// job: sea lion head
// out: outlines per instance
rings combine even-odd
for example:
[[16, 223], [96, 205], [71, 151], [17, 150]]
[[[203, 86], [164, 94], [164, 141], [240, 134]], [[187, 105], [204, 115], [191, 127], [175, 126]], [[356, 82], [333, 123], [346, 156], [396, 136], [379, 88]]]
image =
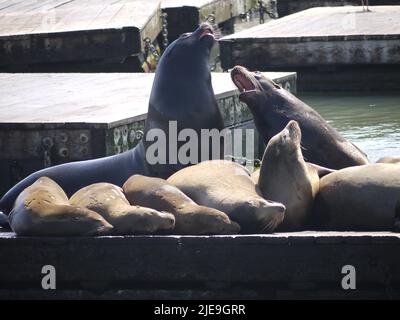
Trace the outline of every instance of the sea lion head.
[[195, 31], [182, 34], [182, 35], [168, 46], [162, 56], [158, 65], [157, 69], [166, 69], [166, 71], [177, 73], [191, 73], [194, 69], [197, 75], [198, 70], [204, 69], [209, 71], [208, 60], [211, 48], [215, 42], [214, 30], [211, 25], [207, 23], [202, 23]]
[[265, 105], [262, 102], [270, 95], [277, 90], [283, 89], [279, 85], [270, 79], [266, 77], [259, 71], [252, 72], [241, 66], [235, 66], [231, 72], [231, 76], [232, 80], [239, 90], [240, 91], [239, 100], [245, 103], [252, 109], [257, 108], [257, 106], [261, 106]]
[[268, 143], [265, 154], [269, 154], [276, 158], [282, 155], [292, 157], [296, 157], [296, 159], [303, 159], [301, 152], [301, 130], [297, 121], [291, 120], [281, 132], [272, 137]]

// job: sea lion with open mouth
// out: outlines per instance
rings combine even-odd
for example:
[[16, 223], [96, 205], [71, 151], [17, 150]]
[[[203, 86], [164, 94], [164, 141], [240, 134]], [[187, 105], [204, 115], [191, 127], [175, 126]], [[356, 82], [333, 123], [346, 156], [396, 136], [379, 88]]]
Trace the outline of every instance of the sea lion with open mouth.
[[319, 115], [316, 111], [293, 95], [259, 72], [251, 72], [241, 66], [235, 66], [231, 72], [231, 78], [240, 91], [239, 99], [249, 107], [253, 115], [255, 124], [263, 140], [267, 142], [276, 134], [282, 130], [291, 119], [297, 121], [301, 129], [302, 135], [303, 156], [308, 161], [324, 167], [335, 169], [339, 169], [351, 166], [363, 165], [369, 163], [366, 155], [355, 146], [344, 138]]

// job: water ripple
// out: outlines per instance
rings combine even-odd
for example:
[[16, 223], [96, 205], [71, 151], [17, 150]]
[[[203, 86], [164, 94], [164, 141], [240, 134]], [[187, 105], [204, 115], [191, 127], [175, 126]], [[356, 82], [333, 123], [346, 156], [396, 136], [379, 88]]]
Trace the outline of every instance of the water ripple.
[[374, 161], [384, 156], [400, 156], [400, 94], [396, 93], [390, 94], [383, 94], [347, 93], [303, 93], [298, 96], [315, 109], [335, 128], [345, 137], [355, 144], [366, 153], [372, 161]]

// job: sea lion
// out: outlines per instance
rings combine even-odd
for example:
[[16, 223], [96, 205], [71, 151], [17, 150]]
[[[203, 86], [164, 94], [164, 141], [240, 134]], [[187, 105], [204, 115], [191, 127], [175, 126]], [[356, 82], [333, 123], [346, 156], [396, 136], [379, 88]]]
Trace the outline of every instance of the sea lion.
[[134, 175], [127, 180], [123, 186], [123, 190], [130, 203], [134, 205], [140, 205], [153, 208], [157, 210], [164, 210], [172, 213], [175, 217], [175, 233], [182, 234], [202, 235], [205, 234], [231, 234], [238, 233], [240, 229], [239, 225], [229, 219], [225, 213], [215, 209], [199, 205], [178, 189], [163, 179], [138, 175]]
[[253, 115], [255, 124], [263, 140], [268, 142], [273, 136], [282, 130], [290, 120], [296, 120], [301, 128], [302, 136], [303, 155], [306, 161], [329, 168], [338, 169], [351, 166], [362, 165], [369, 163], [367, 156], [355, 146], [344, 138], [319, 115], [316, 111], [274, 82], [258, 72], [249, 72], [246, 68], [239, 66], [235, 66], [231, 72], [231, 78], [240, 91], [239, 99], [249, 107]]
[[71, 205], [65, 193], [57, 183], [47, 177], [41, 177], [35, 183], [23, 190], [17, 198], [14, 206], [9, 216], [9, 220], [11, 228], [17, 235], [28, 236], [79, 236], [100, 235], [109, 234], [113, 228], [101, 215], [91, 210], [84, 208]]
[[400, 156], [386, 156], [381, 158], [377, 161], [375, 162], [378, 163], [385, 163], [396, 164], [400, 164]]
[[380, 163], [354, 167], [343, 169], [323, 177], [320, 181], [320, 189], [315, 201], [313, 220], [314, 224], [313, 228], [323, 230], [354, 231], [379, 231], [400, 230], [400, 166]]
[[203, 24], [192, 33], [186, 34], [169, 45], [159, 61], [150, 97], [148, 113], [143, 140], [133, 149], [124, 153], [104, 158], [63, 164], [41, 170], [30, 175], [21, 181], [6, 193], [0, 201], [0, 210], [7, 214], [10, 210], [18, 195], [41, 176], [48, 176], [59, 184], [65, 191], [69, 197], [80, 189], [93, 183], [106, 182], [121, 186], [129, 177], [135, 173], [152, 176], [167, 177], [174, 172], [190, 164], [180, 163], [178, 158], [176, 165], [171, 158], [166, 159], [172, 164], [151, 164], [146, 154], [150, 145], [154, 143], [148, 135], [151, 129], [159, 129], [166, 133], [167, 145], [167, 152], [170, 139], [176, 142], [177, 138], [169, 136], [169, 121], [177, 121], [177, 129], [190, 128], [198, 132], [203, 128], [207, 129], [214, 128], [219, 130], [223, 128], [222, 117], [218, 108], [211, 83], [211, 77], [208, 59], [211, 47], [215, 41], [212, 28], [207, 24]]
[[227, 213], [231, 220], [235, 221], [240, 225], [242, 232], [246, 233], [253, 232], [272, 232], [282, 221], [284, 216], [285, 208], [283, 204], [266, 200], [261, 196], [261, 192], [251, 178], [248, 170], [241, 165], [233, 162], [221, 160], [204, 161], [194, 166], [185, 168], [177, 172], [166, 180], [177, 187], [199, 204], [217, 209]]
[[123, 193], [121, 188], [115, 185], [108, 183], [96, 183], [81, 189], [74, 194], [70, 199], [71, 205], [87, 208], [98, 213], [114, 226], [113, 234], [125, 235], [128, 234], [146, 234], [153, 233], [159, 230], [172, 230], [175, 223], [175, 219], [173, 215], [169, 213], [161, 212], [146, 207], [136, 206], [131, 206]]
[[278, 226], [277, 231], [296, 231], [304, 229], [312, 209], [314, 199], [319, 189], [319, 184], [320, 176], [333, 172], [333, 170], [321, 167], [305, 162], [303, 158], [300, 144], [301, 140], [301, 131], [297, 121], [291, 120], [283, 130], [269, 140], [263, 156], [260, 169], [252, 174], [252, 178], [257, 182], [264, 198], [283, 203], [286, 207], [285, 216], [283, 222]]
[[1, 212], [0, 213], [0, 228], [9, 228], [9, 225], [8, 216]]

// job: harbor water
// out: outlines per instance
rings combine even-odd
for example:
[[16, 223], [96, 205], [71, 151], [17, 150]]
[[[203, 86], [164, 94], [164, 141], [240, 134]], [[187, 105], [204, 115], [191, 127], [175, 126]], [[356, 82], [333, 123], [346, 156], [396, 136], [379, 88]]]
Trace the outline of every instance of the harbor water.
[[299, 93], [297, 96], [315, 109], [336, 129], [346, 138], [356, 145], [367, 154], [371, 161], [375, 161], [384, 156], [400, 156], [400, 93], [392, 93], [388, 94], [376, 93], [354, 93]]

